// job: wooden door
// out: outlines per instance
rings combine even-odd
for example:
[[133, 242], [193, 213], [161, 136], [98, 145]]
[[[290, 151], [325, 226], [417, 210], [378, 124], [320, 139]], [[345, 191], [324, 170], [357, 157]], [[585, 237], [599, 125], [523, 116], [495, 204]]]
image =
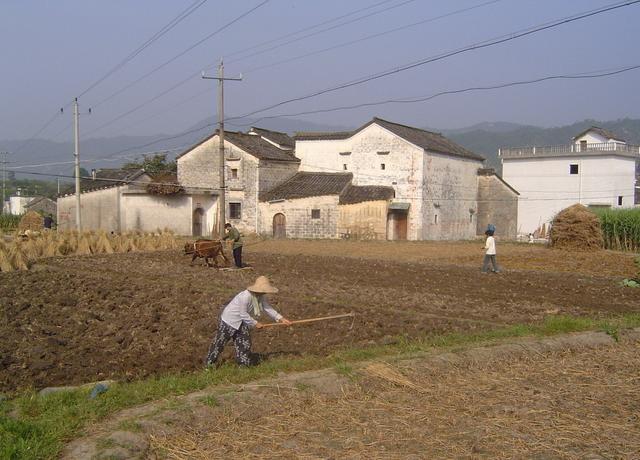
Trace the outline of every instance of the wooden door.
[[394, 230], [393, 232], [395, 240], [407, 240], [407, 217], [408, 217], [407, 213], [394, 213]]
[[273, 216], [273, 237], [277, 239], [282, 239], [286, 238], [286, 218], [284, 214], [280, 213]]
[[203, 220], [204, 214], [204, 210], [201, 208], [197, 208], [193, 211], [192, 228], [192, 236], [202, 236]]

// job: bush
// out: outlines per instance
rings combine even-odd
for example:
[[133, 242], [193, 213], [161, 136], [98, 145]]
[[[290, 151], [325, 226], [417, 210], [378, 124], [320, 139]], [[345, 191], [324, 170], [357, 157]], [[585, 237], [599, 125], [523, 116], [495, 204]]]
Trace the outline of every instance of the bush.
[[7, 214], [0, 214], [0, 230], [4, 232], [11, 232], [17, 229], [19, 223], [22, 216], [17, 215]]

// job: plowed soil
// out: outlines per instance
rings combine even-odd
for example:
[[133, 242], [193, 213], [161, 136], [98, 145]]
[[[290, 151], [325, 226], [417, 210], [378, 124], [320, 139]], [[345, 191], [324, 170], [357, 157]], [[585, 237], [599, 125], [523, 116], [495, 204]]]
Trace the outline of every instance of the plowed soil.
[[640, 290], [620, 287], [620, 279], [634, 273], [633, 256], [610, 252], [579, 254], [554, 251], [535, 245], [500, 245], [498, 260], [505, 270], [500, 274], [480, 274], [482, 254], [479, 243], [416, 243], [292, 242], [285, 241], [246, 245], [245, 258], [256, 270], [220, 271], [200, 265], [189, 266], [190, 258], [176, 251], [46, 259], [27, 272], [0, 273], [0, 391], [82, 383], [109, 378], [125, 380], [173, 371], [185, 371], [200, 368], [216, 326], [222, 305], [261, 274], [268, 275], [281, 292], [271, 297], [273, 306], [290, 319], [356, 312], [356, 320], [339, 320], [253, 332], [255, 351], [270, 354], [326, 354], [340, 347], [392, 342], [399, 335], [418, 336], [455, 331], [477, 331], [508, 324], [536, 322], [551, 314], [602, 316], [640, 310]]

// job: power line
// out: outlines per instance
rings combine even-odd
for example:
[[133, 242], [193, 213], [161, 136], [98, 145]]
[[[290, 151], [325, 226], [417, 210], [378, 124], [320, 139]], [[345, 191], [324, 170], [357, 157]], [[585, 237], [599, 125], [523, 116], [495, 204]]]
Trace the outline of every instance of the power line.
[[347, 46], [400, 31], [405, 30], [409, 28], [428, 23], [486, 6], [503, 1], [501, 0], [491, 0], [473, 6], [457, 10], [434, 17], [429, 18], [394, 28], [381, 32], [365, 36], [360, 38], [345, 42], [326, 48], [312, 52], [303, 54], [290, 58], [272, 63], [248, 69], [243, 73], [248, 74], [260, 70], [273, 67], [281, 64], [288, 63], [304, 58], [311, 57], [329, 51], [336, 49], [341, 49]]
[[[262, 117], [245, 124], [238, 124], [228, 123], [240, 127], [244, 127], [255, 124], [261, 121], [275, 118], [295, 116], [326, 112], [345, 110], [369, 106], [380, 105], [388, 103], [409, 103], [424, 102], [441, 96], [453, 94], [458, 94], [475, 91], [480, 91], [497, 89], [515, 86], [519, 86], [553, 80], [564, 79], [578, 79], [601, 78], [618, 74], [638, 69], [640, 65], [636, 65], [601, 73], [596, 73], [597, 71], [582, 72], [571, 75], [555, 75], [542, 77], [530, 80], [525, 80], [494, 85], [481, 86], [452, 90], [443, 91], [429, 96], [422, 97], [415, 99], [409, 99], [405, 98], [397, 100], [390, 100], [359, 104], [350, 106], [345, 106], [286, 114], [282, 114]], [[139, 148], [144, 148], [157, 143], [175, 139], [181, 137], [206, 129], [215, 125], [215, 121], [196, 128], [168, 137], [159, 139], [137, 146], [132, 147], [116, 152], [114, 155]], [[239, 119], [242, 117], [235, 117], [231, 118], [227, 118], [226, 122], [233, 119]]]
[[245, 118], [283, 105], [308, 99], [318, 96], [350, 87], [359, 85], [394, 74], [399, 73], [431, 63], [449, 58], [453, 56], [480, 49], [486, 48], [514, 40], [546, 30], [617, 9], [635, 4], [640, 2], [640, 0], [629, 0], [631, 1], [621, 2], [608, 6], [569, 16], [527, 29], [480, 42], [452, 51], [443, 53], [433, 57], [426, 58], [391, 69], [367, 76], [345, 83], [311, 93], [310, 94], [289, 99], [247, 113], [241, 116], [230, 118], [235, 119]]
[[262, 54], [287, 45], [326, 32], [351, 24], [381, 13], [403, 6], [417, 0], [405, 0], [399, 4], [390, 6], [381, 10], [372, 12], [345, 22], [328, 27], [327, 28], [298, 37], [292, 39], [265, 49], [260, 51], [255, 52], [239, 58], [229, 61], [229, 64], [238, 62], [242, 60]]
[[[348, 13], [323, 21], [317, 24], [300, 29], [261, 43], [224, 55], [225, 59], [255, 49], [296, 35], [325, 25], [367, 10], [395, 0], [384, 0], [371, 5], [357, 9]], [[215, 63], [208, 66], [209, 67], [216, 64]]]
[[122, 60], [77, 96], [81, 97], [94, 88], [110, 76], [123, 67], [137, 56], [143, 51], [185, 19], [203, 5], [208, 0], [197, 0], [180, 13], [151, 37]]
[[198, 41], [163, 63], [117, 91], [92, 106], [97, 107], [110, 100], [128, 89], [149, 76], [155, 73], [198, 46], [229, 27], [244, 18], [270, 1], [271, 0], [264, 0], [256, 6], [246, 11], [237, 17], [233, 19]]
[[428, 96], [408, 97], [397, 99], [391, 99], [336, 107], [269, 116], [262, 117], [249, 123], [241, 123], [236, 125], [242, 127], [251, 125], [269, 119], [289, 117], [355, 109], [365, 107], [389, 104], [400, 104], [424, 102], [446, 95], [459, 94], [470, 92], [492, 90], [538, 83], [555, 80], [561, 80], [565, 79], [570, 80], [601, 78], [620, 74], [640, 68], [640, 65], [634, 65], [612, 71], [600, 73], [586, 72], [575, 74], [545, 76], [534, 79], [517, 81], [493, 85], [477, 86], [460, 89], [442, 91]]
[[[197, 0], [195, 2], [157, 32], [149, 39], [130, 54], [118, 64], [81, 93], [79, 97], [85, 94], [129, 62], [155, 41], [174, 27], [180, 22], [204, 4], [207, 0]], [[38, 131], [19, 146], [15, 151], [16, 154], [20, 151], [40, 134], [67, 108], [71, 106], [72, 102], [69, 102], [44, 124]], [[66, 126], [63, 130], [56, 134], [56, 137], [68, 128]]]

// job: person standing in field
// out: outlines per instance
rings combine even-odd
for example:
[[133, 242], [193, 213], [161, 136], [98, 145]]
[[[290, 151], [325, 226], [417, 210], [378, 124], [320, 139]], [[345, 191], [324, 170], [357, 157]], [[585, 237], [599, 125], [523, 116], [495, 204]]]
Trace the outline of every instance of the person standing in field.
[[485, 249], [485, 254], [482, 269], [482, 273], [488, 273], [489, 263], [491, 263], [492, 267], [492, 272], [496, 273], [500, 272], [496, 259], [496, 245], [493, 230], [488, 230], [484, 233], [487, 237], [483, 249]]
[[279, 290], [271, 285], [267, 277], [261, 275], [251, 286], [236, 295], [223, 309], [215, 337], [210, 346], [205, 362], [205, 366], [211, 366], [215, 364], [225, 345], [229, 340], [234, 339], [236, 362], [241, 365], [249, 366], [257, 364], [258, 358], [251, 353], [251, 341], [250, 330], [254, 328], [259, 329], [264, 325], [253, 317], [259, 317], [263, 311], [274, 320], [288, 326], [292, 323], [280, 314], [271, 306], [266, 298], [267, 294], [276, 294]]
[[232, 250], [235, 264], [237, 268], [243, 268], [242, 257], [242, 253], [243, 241], [240, 232], [233, 226], [229, 223], [225, 224], [226, 235], [221, 239], [228, 240], [233, 242]]

